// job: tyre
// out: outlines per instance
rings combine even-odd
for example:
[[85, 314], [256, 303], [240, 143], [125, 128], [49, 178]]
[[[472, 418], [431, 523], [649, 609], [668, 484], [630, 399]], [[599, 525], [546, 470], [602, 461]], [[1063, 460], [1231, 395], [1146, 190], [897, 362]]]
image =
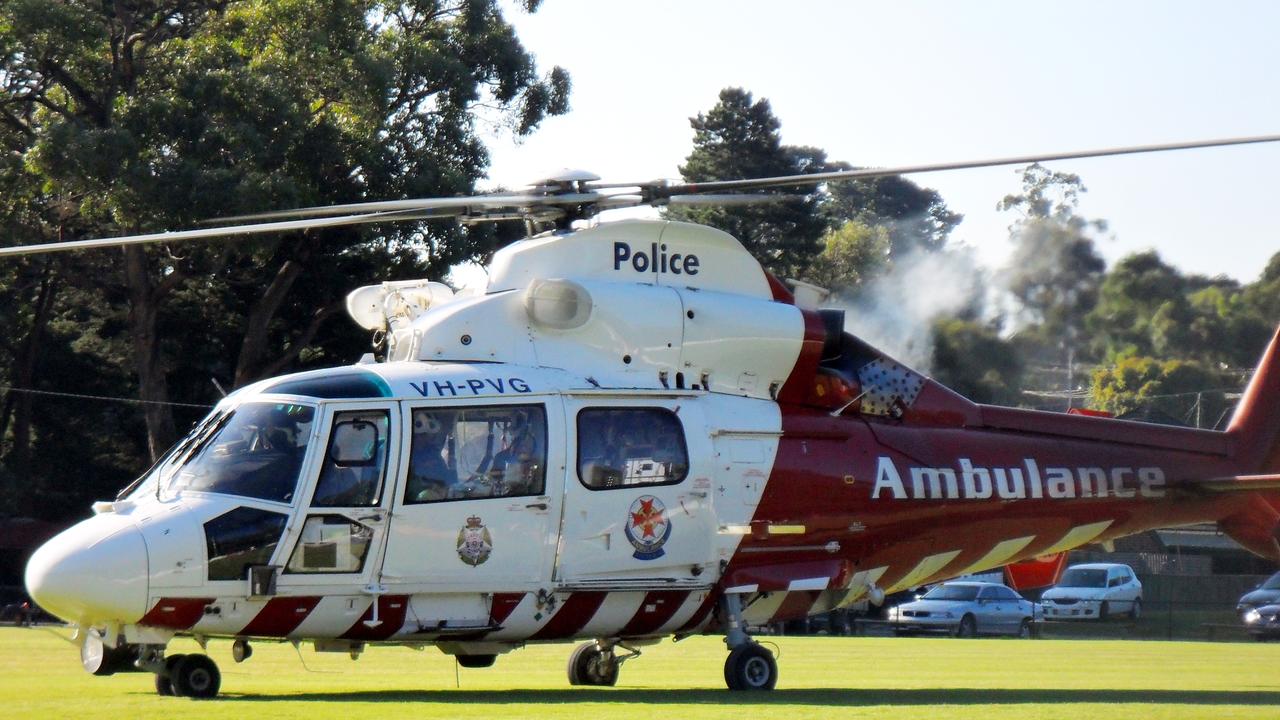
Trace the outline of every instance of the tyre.
[[775, 687], [777, 678], [777, 665], [772, 653], [767, 649], [753, 642], [742, 645], [732, 651], [725, 663], [724, 674], [727, 687], [735, 691], [756, 691], [771, 690]]
[[133, 664], [138, 658], [136, 646], [126, 645], [118, 647], [107, 647], [100, 636], [94, 631], [88, 631], [80, 647], [82, 665], [86, 671], [98, 676], [107, 676], [119, 672], [129, 672], [138, 670]]
[[184, 655], [174, 665], [170, 678], [175, 694], [179, 696], [203, 699], [214, 698], [220, 689], [220, 673], [214, 661], [205, 655], [199, 654]]
[[961, 619], [954, 632], [954, 636], [958, 638], [972, 638], [977, 636], [977, 627], [975, 618], [972, 615], [966, 614]]
[[1136, 622], [1140, 619], [1142, 608], [1141, 598], [1137, 598], [1133, 603], [1128, 615], [1130, 620]]
[[459, 666], [466, 668], [485, 668], [492, 667], [496, 660], [496, 654], [474, 654], [468, 655], [464, 654], [454, 655]]
[[1111, 618], [1110, 605], [1108, 601], [1102, 601], [1099, 611], [1099, 620], [1107, 620]]
[[155, 689], [158, 695], [163, 696], [172, 696], [176, 694], [171, 680], [165, 673], [161, 672], [155, 674]]
[[619, 665], [610, 653], [603, 653], [595, 642], [588, 642], [577, 647], [570, 657], [568, 665], [568, 677], [571, 685], [602, 686], [615, 686], [618, 677]]

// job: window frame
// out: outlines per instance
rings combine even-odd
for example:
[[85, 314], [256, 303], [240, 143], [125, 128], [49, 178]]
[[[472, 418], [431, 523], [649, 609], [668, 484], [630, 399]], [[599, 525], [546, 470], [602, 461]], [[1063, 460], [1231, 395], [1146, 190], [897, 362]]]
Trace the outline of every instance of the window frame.
[[[395, 500], [401, 507], [418, 506], [432, 506], [456, 502], [481, 500], [538, 497], [545, 497], [548, 483], [550, 448], [550, 414], [546, 402], [523, 402], [515, 403], [493, 402], [478, 402], [456, 405], [434, 405], [406, 406], [404, 410], [407, 444], [404, 449], [403, 474], [400, 478], [401, 486]], [[542, 455], [541, 462], [543, 469], [542, 485], [539, 491], [514, 494], [466, 497], [447, 497], [424, 500], [411, 500], [408, 495], [413, 466], [413, 429], [414, 414], [420, 411], [435, 412], [460, 412], [482, 410], [499, 410], [503, 409], [535, 409], [541, 412], [542, 437], [541, 442]]]
[[[364, 574], [370, 554], [374, 549], [377, 534], [375, 528], [367, 524], [342, 513], [326, 512], [307, 513], [301, 525], [298, 538], [288, 556], [280, 558], [280, 574], [298, 577], [331, 576], [337, 575], [350, 576]], [[301, 536], [312, 519], [338, 518], [351, 525], [357, 525], [370, 532], [369, 541], [356, 569], [352, 570], [331, 570], [327, 569], [303, 570], [295, 570], [290, 567], [295, 555], [302, 551], [305, 555], [304, 542]]]
[[[393, 449], [392, 443], [395, 435], [393, 428], [393, 414], [389, 408], [381, 407], [363, 407], [357, 406], [337, 406], [333, 410], [323, 442], [323, 451], [318, 457], [319, 467], [315, 470], [310, 495], [307, 503], [303, 510], [309, 513], [314, 510], [321, 512], [347, 508], [366, 509], [384, 507]], [[327, 470], [331, 462], [330, 456], [337, 429], [344, 424], [373, 421], [356, 418], [348, 419], [342, 416], [369, 414], [381, 413], [386, 425], [386, 438], [383, 442], [382, 459], [376, 488], [370, 503], [355, 505], [347, 504], [317, 504], [316, 499], [324, 481]], [[348, 464], [332, 462], [334, 467], [343, 468], [353, 468], [377, 466], [376, 454], [374, 460], [366, 464]]]
[[[687, 480], [691, 473], [691, 463], [685, 427], [677, 412], [671, 408], [658, 405], [593, 405], [578, 408], [574, 417], [574, 426], [575, 438], [574, 457], [575, 475], [580, 485], [591, 492], [631, 489], [630, 490], [678, 485]], [[590, 411], [658, 411], [671, 417], [675, 422], [678, 429], [677, 434], [684, 459], [684, 473], [676, 479], [658, 483], [620, 484], [612, 486], [594, 486], [586, 482], [582, 475], [582, 414]]]

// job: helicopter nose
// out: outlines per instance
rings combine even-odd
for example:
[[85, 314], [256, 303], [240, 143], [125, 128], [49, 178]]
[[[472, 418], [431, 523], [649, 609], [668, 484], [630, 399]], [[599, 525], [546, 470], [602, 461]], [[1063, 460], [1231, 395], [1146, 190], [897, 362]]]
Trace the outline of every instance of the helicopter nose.
[[148, 555], [141, 533], [129, 522], [117, 517], [102, 515], [85, 520], [51, 539], [31, 556], [25, 571], [25, 584], [32, 599], [46, 610], [65, 620], [82, 624], [95, 624], [103, 622], [134, 622], [144, 615], [148, 596]]

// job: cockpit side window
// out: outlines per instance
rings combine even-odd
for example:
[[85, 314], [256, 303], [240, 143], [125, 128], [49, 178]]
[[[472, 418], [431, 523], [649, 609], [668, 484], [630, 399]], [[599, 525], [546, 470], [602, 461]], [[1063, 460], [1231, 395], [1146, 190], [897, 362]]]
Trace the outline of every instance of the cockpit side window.
[[311, 406], [289, 403], [246, 403], [230, 414], [199, 428], [173, 456], [173, 464], [181, 463], [170, 477], [166, 488], [169, 493], [185, 490], [226, 494], [287, 503], [293, 499], [310, 436], [315, 409]]
[[363, 410], [335, 413], [323, 467], [311, 503], [313, 507], [367, 507], [379, 504], [386, 466], [389, 437], [389, 413], [384, 410]]
[[544, 492], [547, 443], [545, 410], [541, 405], [503, 405], [487, 407], [455, 408], [421, 408], [413, 411], [413, 438], [404, 502], [410, 504], [479, 498], [540, 495]]
[[675, 484], [685, 480], [689, 467], [687, 449], [680, 421], [674, 413], [664, 408], [587, 408], [579, 412], [577, 418], [579, 479], [589, 489]]
[[310, 516], [302, 530], [300, 539], [285, 569], [285, 573], [361, 573], [373, 536], [373, 531], [368, 527], [342, 516], [334, 515]]

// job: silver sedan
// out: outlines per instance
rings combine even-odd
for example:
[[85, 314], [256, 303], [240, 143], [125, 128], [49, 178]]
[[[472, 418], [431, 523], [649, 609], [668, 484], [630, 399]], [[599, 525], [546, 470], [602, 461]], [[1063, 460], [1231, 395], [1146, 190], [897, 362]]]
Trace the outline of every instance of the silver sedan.
[[1036, 621], [1034, 605], [1003, 584], [983, 582], [962, 582], [948, 582], [933, 588], [919, 599], [888, 609], [888, 620], [897, 635], [907, 635], [921, 633], [939, 633], [962, 637], [1001, 634], [1032, 638]]

